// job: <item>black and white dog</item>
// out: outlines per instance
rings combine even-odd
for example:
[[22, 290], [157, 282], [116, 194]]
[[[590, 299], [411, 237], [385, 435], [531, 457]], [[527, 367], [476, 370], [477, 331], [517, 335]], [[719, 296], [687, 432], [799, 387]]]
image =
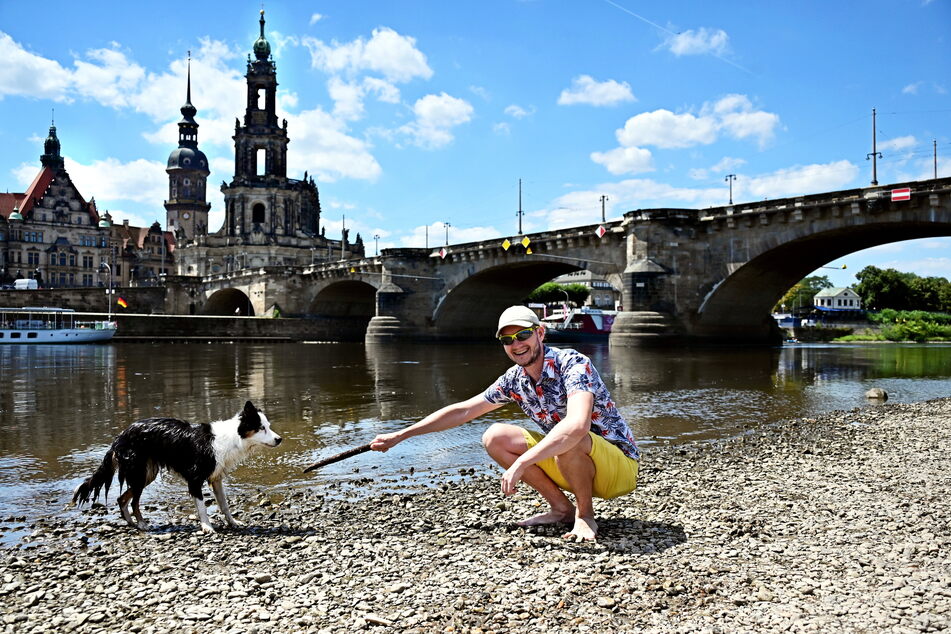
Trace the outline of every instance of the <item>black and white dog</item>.
[[[173, 418], [150, 418], [134, 422], [115, 439], [96, 472], [77, 488], [72, 499], [73, 504], [83, 504], [96, 499], [104, 488], [106, 498], [116, 470], [120, 488], [126, 483], [127, 488], [118, 498], [121, 514], [128, 524], [141, 530], [148, 529], [139, 508], [141, 494], [163, 469], [175, 472], [187, 482], [189, 492], [194, 499], [202, 531], [214, 534], [203, 499], [202, 486], [205, 481], [210, 483], [219, 506], [229, 527], [239, 526], [231, 515], [222, 481], [251, 451], [261, 446], [276, 447], [283, 439], [271, 430], [267, 417], [248, 400], [242, 410], [231, 419], [204, 424], [193, 424]], [[135, 519], [130, 515], [128, 507], [130, 500]]]

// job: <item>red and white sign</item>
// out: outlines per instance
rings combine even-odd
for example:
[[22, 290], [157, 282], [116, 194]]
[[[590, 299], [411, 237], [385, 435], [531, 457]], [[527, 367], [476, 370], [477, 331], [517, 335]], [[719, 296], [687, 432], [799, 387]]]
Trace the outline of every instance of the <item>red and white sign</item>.
[[445, 248], [441, 248], [439, 252], [440, 257], [443, 259], [445, 258], [448, 253], [448, 252]]
[[891, 189], [891, 201], [907, 201], [911, 199], [911, 189], [909, 188]]
[[604, 225], [599, 225], [597, 229], [595, 231], [596, 235], [601, 239], [606, 232], [606, 229], [602, 226]]

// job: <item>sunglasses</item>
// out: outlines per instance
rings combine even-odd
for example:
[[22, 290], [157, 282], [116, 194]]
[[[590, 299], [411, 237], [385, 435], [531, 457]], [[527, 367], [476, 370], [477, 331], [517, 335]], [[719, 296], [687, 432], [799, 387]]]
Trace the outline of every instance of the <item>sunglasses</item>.
[[508, 346], [513, 344], [516, 340], [520, 341], [524, 341], [530, 338], [537, 327], [531, 327], [515, 332], [514, 334], [497, 336], [503, 346]]

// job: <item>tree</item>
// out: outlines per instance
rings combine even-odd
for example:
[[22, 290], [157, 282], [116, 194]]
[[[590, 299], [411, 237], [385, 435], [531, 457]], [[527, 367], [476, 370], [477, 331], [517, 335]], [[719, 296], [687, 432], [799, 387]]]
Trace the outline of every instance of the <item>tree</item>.
[[936, 312], [951, 312], [951, 284], [946, 278], [936, 277], [923, 278], [912, 273], [905, 273], [892, 269], [879, 269], [873, 266], [867, 266], [855, 276], [860, 281], [855, 290], [860, 296], [866, 308], [876, 310], [892, 309], [897, 310], [922, 310]]
[[540, 286], [534, 290], [528, 295], [527, 300], [531, 302], [548, 303], [556, 303], [566, 301], [565, 293], [567, 293], [569, 301], [574, 304], [580, 306], [586, 301], [591, 291], [582, 284], [576, 284], [561, 285], [553, 282], [549, 282]]
[[812, 309], [815, 295], [822, 290], [833, 286], [827, 276], [811, 276], [805, 278], [793, 286], [779, 301], [773, 309], [773, 312], [778, 312], [783, 310]]

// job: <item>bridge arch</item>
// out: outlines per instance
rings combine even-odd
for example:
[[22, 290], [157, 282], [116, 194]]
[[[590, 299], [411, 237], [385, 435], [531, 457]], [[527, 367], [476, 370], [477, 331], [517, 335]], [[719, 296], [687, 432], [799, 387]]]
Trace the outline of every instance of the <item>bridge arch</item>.
[[247, 294], [236, 288], [226, 288], [216, 291], [210, 295], [200, 310], [200, 314], [205, 315], [230, 316], [254, 316], [255, 312], [251, 300]]
[[544, 260], [543, 256], [529, 261], [522, 260], [490, 267], [462, 280], [441, 298], [433, 314], [433, 323], [439, 336], [463, 339], [482, 339], [494, 333], [497, 323], [498, 315], [507, 307], [520, 302], [534, 289], [558, 276], [582, 268], [568, 261]]
[[951, 223], [931, 220], [918, 222], [906, 219], [902, 222], [885, 222], [843, 226], [814, 233], [804, 233], [791, 240], [775, 245], [764, 243], [761, 252], [752, 255], [743, 265], [715, 284], [703, 298], [695, 316], [692, 331], [697, 337], [712, 336], [730, 338], [748, 338], [751, 329], [772, 328], [771, 308], [792, 286], [816, 269], [846, 255], [875, 246], [908, 240], [951, 235]]

